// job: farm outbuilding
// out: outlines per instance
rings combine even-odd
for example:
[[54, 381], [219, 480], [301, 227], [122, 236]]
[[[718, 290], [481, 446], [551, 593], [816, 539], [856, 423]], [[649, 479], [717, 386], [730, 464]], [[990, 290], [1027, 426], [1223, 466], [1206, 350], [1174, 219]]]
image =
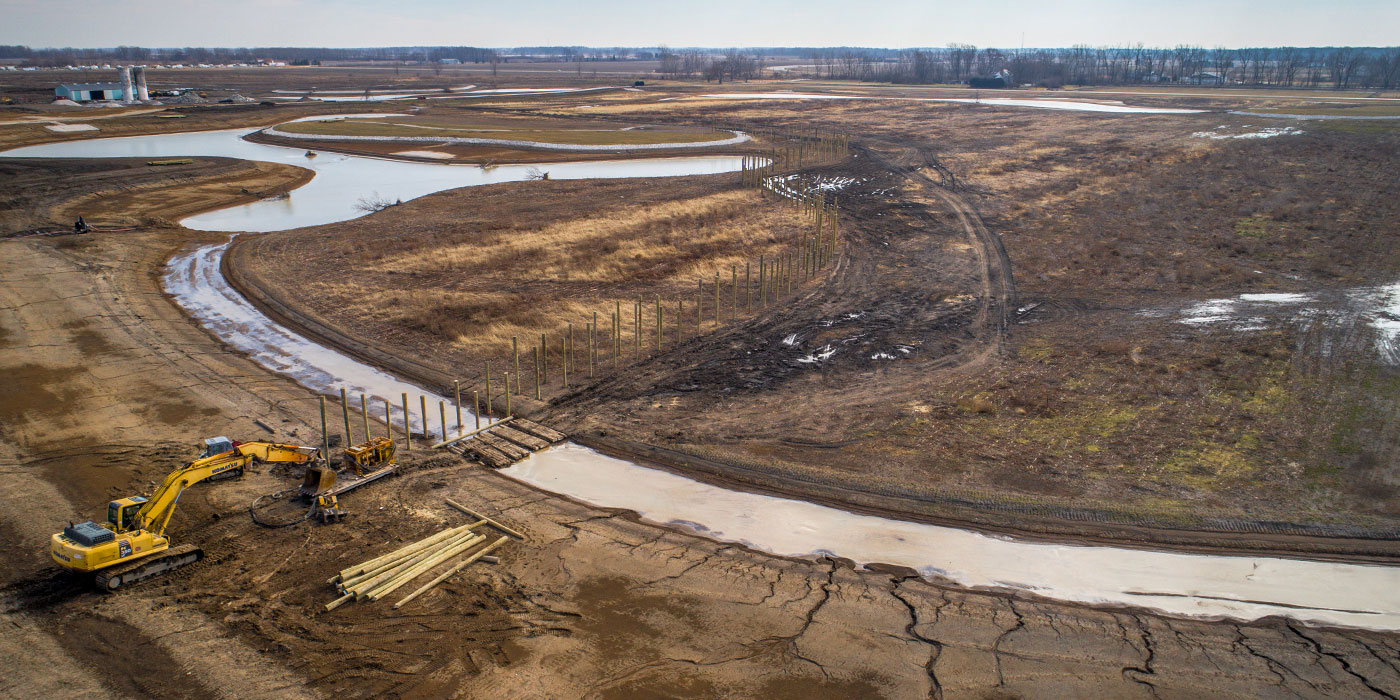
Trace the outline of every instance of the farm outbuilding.
[[56, 87], [55, 92], [57, 98], [64, 98], [78, 102], [84, 102], [96, 100], [119, 100], [124, 99], [123, 83], [114, 82], [112, 83], [89, 83], [61, 84]]

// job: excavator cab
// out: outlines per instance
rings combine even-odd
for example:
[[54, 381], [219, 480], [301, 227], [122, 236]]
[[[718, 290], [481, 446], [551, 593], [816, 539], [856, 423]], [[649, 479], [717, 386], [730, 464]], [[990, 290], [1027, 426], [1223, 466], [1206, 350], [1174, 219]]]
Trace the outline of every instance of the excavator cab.
[[148, 499], [138, 496], [115, 500], [109, 503], [108, 520], [112, 530], [117, 533], [124, 533], [135, 528], [137, 515]]
[[225, 436], [221, 436], [204, 440], [204, 451], [199, 455], [198, 459], [202, 459], [229, 452], [235, 449], [231, 440]]

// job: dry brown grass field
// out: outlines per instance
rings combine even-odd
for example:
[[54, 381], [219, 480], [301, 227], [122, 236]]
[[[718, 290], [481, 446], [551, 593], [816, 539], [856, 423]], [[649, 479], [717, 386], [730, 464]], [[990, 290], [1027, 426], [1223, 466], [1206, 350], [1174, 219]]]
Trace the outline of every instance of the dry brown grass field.
[[[727, 296], [734, 266], [741, 277], [748, 262], [756, 283], [759, 257], [789, 252], [806, 230], [802, 217], [751, 190], [734, 189], [731, 175], [680, 179], [605, 181], [551, 181], [472, 188], [469, 202], [452, 195], [433, 195], [396, 207], [395, 216], [374, 217], [323, 227], [314, 235], [272, 233], [244, 243], [240, 254], [264, 261], [252, 274], [268, 282], [273, 293], [309, 292], [307, 309], [335, 325], [376, 336], [394, 334], [405, 347], [446, 367], [477, 367], [480, 359], [503, 353], [517, 336], [527, 352], [544, 332], [550, 345], [559, 342], [571, 322], [581, 343], [583, 327], [598, 311], [601, 331], [611, 332], [611, 315], [621, 303], [629, 348], [633, 339], [633, 303], [642, 299], [649, 321], [657, 294], [665, 300], [664, 343], [674, 345], [676, 334], [695, 335], [694, 298], [701, 278], [712, 294], [714, 270], [721, 268]], [[561, 222], [556, 215], [562, 208], [572, 215]], [[397, 221], [390, 233], [381, 227], [389, 220]], [[686, 303], [689, 313], [678, 311], [677, 300]], [[310, 267], [296, 261], [314, 259]]]

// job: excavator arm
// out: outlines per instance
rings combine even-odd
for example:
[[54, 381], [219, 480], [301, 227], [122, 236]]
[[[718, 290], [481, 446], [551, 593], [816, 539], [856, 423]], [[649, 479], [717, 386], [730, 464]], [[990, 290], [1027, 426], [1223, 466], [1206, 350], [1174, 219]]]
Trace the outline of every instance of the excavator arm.
[[241, 468], [247, 464], [247, 458], [235, 460], [224, 460], [212, 463], [202, 463], [208, 460], [200, 460], [189, 466], [171, 473], [149, 498], [145, 505], [138, 511], [135, 524], [137, 528], [159, 535], [163, 535], [183, 491], [189, 486], [227, 471]]
[[236, 445], [232, 453], [219, 454], [197, 460], [185, 468], [177, 470], [168, 475], [137, 514], [136, 526], [158, 535], [163, 535], [183, 491], [190, 486], [232, 470], [245, 468], [254, 458], [264, 462], [295, 463], [299, 464], [314, 461], [319, 453], [318, 448], [266, 442], [249, 442]]
[[273, 462], [302, 464], [314, 461], [319, 455], [320, 448], [267, 442], [247, 442], [238, 444], [235, 449], [242, 455], [253, 457], [263, 462]]

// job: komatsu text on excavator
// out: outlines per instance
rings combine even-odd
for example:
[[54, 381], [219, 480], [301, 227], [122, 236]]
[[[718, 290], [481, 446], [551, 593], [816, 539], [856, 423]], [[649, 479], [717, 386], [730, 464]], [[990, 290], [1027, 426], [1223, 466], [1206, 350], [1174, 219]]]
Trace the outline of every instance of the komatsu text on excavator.
[[108, 505], [107, 521], [99, 524], [91, 521], [69, 526], [51, 537], [51, 555], [59, 565], [71, 570], [96, 573], [95, 582], [100, 589], [113, 590], [199, 560], [204, 556], [202, 550], [192, 544], [172, 545], [164, 533], [184, 489], [196, 483], [237, 477], [253, 461], [308, 464], [320, 459], [319, 448], [264, 442], [239, 443], [220, 436], [206, 441], [204, 452], [192, 463], [169, 474], [150, 497], [135, 496], [112, 501]]

